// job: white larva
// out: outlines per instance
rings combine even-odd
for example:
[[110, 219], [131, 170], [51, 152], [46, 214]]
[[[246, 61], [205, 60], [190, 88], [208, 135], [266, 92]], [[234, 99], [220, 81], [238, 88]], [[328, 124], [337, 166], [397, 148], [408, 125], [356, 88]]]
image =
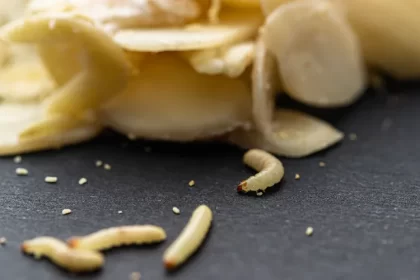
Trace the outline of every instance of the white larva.
[[104, 258], [102, 254], [97, 252], [86, 250], [69, 248], [64, 242], [52, 237], [39, 237], [26, 241], [21, 245], [21, 249], [24, 253], [34, 255], [35, 258], [39, 258], [44, 256], [51, 260], [52, 262], [65, 269], [72, 272], [85, 272], [97, 270], [103, 266], [104, 262]]
[[183, 263], [197, 250], [204, 240], [211, 225], [212, 219], [212, 212], [210, 208], [205, 205], [201, 205], [194, 211], [188, 223], [180, 234], [177, 238], [169, 247], [165, 252], [163, 258], [164, 266], [168, 269], [173, 269], [177, 267]]
[[166, 239], [166, 232], [160, 227], [149, 225], [130, 225], [132, 226], [111, 227], [113, 228], [104, 229], [82, 237], [74, 237], [68, 240], [69, 246], [73, 248], [85, 249], [99, 251], [125, 245], [138, 244], [136, 245], [155, 243], [160, 242]]
[[238, 185], [237, 190], [243, 192], [264, 190], [280, 182], [284, 175], [284, 169], [283, 165], [277, 158], [270, 154], [262, 150], [258, 149], [252, 149], [245, 153], [243, 159], [244, 163], [249, 166], [260, 172], [254, 176], [253, 176], [242, 182]]

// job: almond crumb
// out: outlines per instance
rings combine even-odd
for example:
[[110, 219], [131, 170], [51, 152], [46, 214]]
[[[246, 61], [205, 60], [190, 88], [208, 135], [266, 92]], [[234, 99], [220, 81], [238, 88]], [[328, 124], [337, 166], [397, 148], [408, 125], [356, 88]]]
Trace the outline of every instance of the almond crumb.
[[349, 135], [349, 139], [352, 141], [356, 141], [358, 138], [357, 134], [353, 133], [350, 133]]
[[305, 234], [308, 236], [312, 236], [314, 229], [312, 227], [308, 227], [306, 230]]
[[138, 272], [132, 272], [130, 275], [130, 276], [129, 280], [140, 280], [141, 278], [141, 274]]
[[62, 211], [62, 215], [67, 215], [73, 212], [72, 211], [71, 209], [63, 209]]
[[20, 156], [15, 156], [13, 160], [15, 162], [13, 163], [19, 164], [17, 163], [21, 163], [22, 159], [22, 157]]
[[7, 239], [4, 237], [0, 237], [0, 246], [5, 245], [7, 243]]
[[97, 160], [95, 163], [96, 167], [99, 167], [103, 165], [103, 162], [101, 160]]
[[321, 167], [325, 167], [326, 165], [326, 163], [322, 161], [320, 162], [319, 163], [320, 168]]
[[87, 183], [87, 179], [83, 177], [84, 178], [80, 178], [78, 182], [80, 184], [78, 185], [83, 185]]
[[104, 167], [105, 170], [111, 170], [111, 165], [107, 164], [105, 164]]
[[257, 192], [256, 195], [258, 196], [262, 196], [263, 194], [263, 192]]
[[299, 180], [300, 178], [300, 174], [296, 173], [295, 176], [295, 180]]
[[132, 141], [136, 140], [136, 135], [132, 133], [129, 133], [127, 136], [128, 139]]
[[173, 207], [172, 209], [173, 213], [178, 215], [179, 213], [180, 215], [180, 209], [176, 207]]
[[16, 174], [20, 176], [25, 176], [29, 174], [28, 170], [24, 168], [17, 168], [16, 170]]
[[48, 177], [45, 177], [44, 181], [47, 183], [55, 183], [59, 180], [58, 179], [57, 177], [50, 176], [46, 176]]
[[192, 179], [189, 183], [190, 188], [191, 187], [195, 185], [195, 181], [193, 180]]

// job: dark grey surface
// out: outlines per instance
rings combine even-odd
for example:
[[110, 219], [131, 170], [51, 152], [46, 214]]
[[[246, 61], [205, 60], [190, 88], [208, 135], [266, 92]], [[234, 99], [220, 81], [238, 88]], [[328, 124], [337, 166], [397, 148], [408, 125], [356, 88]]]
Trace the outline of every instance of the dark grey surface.
[[[284, 182], [262, 197], [239, 195], [235, 190], [237, 183], [253, 173], [241, 164], [242, 151], [236, 148], [217, 144], [182, 145], [147, 142], [130, 142], [114, 135], [106, 135], [93, 142], [57, 151], [24, 156], [21, 166], [28, 168], [31, 174], [27, 177], [17, 177], [14, 172], [16, 167], [11, 158], [0, 160], [0, 236], [8, 237], [8, 244], [0, 249], [0, 279], [11, 280], [110, 279], [114, 280], [127, 279], [131, 272], [140, 271], [144, 280], [169, 279], [270, 279], [420, 279], [420, 152], [419, 147], [420, 85], [402, 84], [389, 87], [392, 94], [369, 92], [363, 100], [350, 109], [320, 113], [346, 132], [358, 133], [358, 141], [346, 141], [325, 153], [299, 160], [284, 160], [286, 175]], [[47, 261], [37, 261], [20, 253], [19, 246], [23, 240], [41, 235], [50, 235], [62, 238], [84, 234], [105, 227], [135, 223], [150, 223], [163, 226], [167, 231], [169, 241], [159, 246], [116, 249], [106, 254], [107, 262], [102, 272], [83, 276], [74, 276], [58, 269]], [[188, 219], [192, 210], [201, 203], [207, 203], [214, 211], [214, 225], [203, 249], [182, 269], [174, 274], [166, 274], [160, 261], [163, 251], [180, 231]], [[93, 166], [97, 158], [110, 163], [113, 170], [107, 171]], [[58, 184], [45, 184], [42, 179], [47, 175], [59, 176]], [[305, 231], [307, 226], [314, 226], [314, 236], [306, 237]], [[73, 214], [66, 216], [60, 215], [63, 208], [72, 208]], [[78, 186], [78, 179], [83, 176], [88, 179], [88, 185]], [[182, 212], [178, 217], [172, 213], [172, 206], [178, 206]], [[190, 189], [187, 183], [193, 178], [197, 185]], [[295, 172], [301, 173], [301, 180], [294, 181]], [[317, 165], [321, 160], [327, 163], [323, 169]], [[145, 146], [153, 148], [151, 152], [144, 152]]]

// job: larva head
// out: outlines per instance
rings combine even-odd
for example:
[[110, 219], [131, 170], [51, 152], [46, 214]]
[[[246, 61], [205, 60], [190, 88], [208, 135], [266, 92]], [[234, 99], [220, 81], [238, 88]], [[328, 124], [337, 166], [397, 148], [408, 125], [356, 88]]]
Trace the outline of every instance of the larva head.
[[71, 248], [78, 248], [80, 243], [80, 237], [71, 237], [71, 238], [67, 240], [67, 245]]
[[240, 192], [246, 192], [248, 191], [247, 186], [247, 181], [242, 181], [237, 187], [237, 191]]

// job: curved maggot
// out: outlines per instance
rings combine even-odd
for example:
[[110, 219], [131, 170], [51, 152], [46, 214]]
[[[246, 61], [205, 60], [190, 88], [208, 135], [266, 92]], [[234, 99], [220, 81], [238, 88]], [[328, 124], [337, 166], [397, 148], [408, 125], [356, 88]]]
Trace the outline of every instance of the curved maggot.
[[35, 258], [39, 258], [44, 256], [50, 259], [52, 262], [65, 269], [72, 272], [87, 272], [96, 270], [102, 267], [104, 263], [104, 258], [102, 254], [94, 251], [70, 248], [63, 242], [55, 238], [46, 236], [44, 237], [39, 237], [23, 242], [21, 246], [21, 249], [24, 253], [34, 255]]
[[259, 172], [259, 173], [253, 176], [242, 182], [238, 185], [237, 190], [243, 192], [263, 190], [276, 184], [280, 182], [284, 175], [284, 168], [281, 162], [276, 158], [270, 154], [262, 150], [256, 149], [252, 149], [245, 153], [243, 159], [244, 163], [251, 167]]
[[63, 71], [64, 66], [78, 64], [80, 69], [70, 67], [71, 71], [64, 72], [61, 79], [56, 81], [62, 85], [54, 92], [49, 100], [48, 114], [65, 114], [80, 117], [85, 111], [98, 108], [101, 104], [116, 95], [124, 89], [131, 73], [131, 66], [122, 49], [117, 46], [108, 35], [96, 27], [89, 21], [83, 17], [72, 14], [63, 13], [51, 15], [46, 14], [36, 15], [12, 22], [0, 30], [0, 36], [4, 39], [14, 43], [32, 43], [37, 44], [41, 47], [46, 46], [50, 48], [56, 44], [64, 41], [68, 44], [74, 44], [81, 47], [74, 57], [65, 52], [54, 57], [55, 59], [43, 60], [51, 73]]

